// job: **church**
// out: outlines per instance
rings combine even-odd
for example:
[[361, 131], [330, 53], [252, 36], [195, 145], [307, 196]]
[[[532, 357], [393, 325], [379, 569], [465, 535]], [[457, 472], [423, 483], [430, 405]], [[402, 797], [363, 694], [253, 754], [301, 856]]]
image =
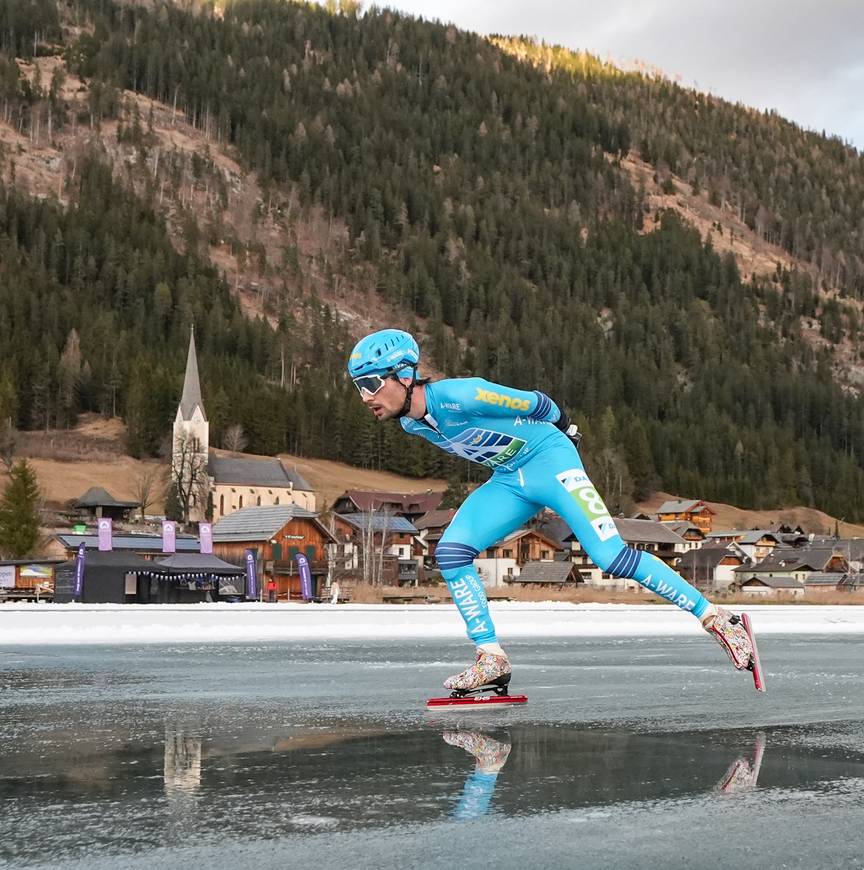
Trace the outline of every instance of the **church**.
[[295, 504], [307, 510], [316, 511], [315, 495], [310, 485], [295, 469], [288, 469], [279, 458], [248, 455], [209, 447], [209, 425], [202, 400], [194, 335], [194, 330], [190, 337], [183, 391], [173, 427], [172, 480], [181, 481], [188, 494], [189, 521], [198, 522], [210, 518], [214, 522], [244, 507]]

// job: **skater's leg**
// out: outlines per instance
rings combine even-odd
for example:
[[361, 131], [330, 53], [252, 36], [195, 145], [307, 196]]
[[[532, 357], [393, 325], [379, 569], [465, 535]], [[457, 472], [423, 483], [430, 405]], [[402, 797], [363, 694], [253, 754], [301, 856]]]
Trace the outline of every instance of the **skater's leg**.
[[568, 524], [593, 562], [605, 572], [617, 577], [632, 579], [699, 618], [704, 616], [711, 603], [680, 575], [654, 555], [628, 546], [623, 541], [602, 499], [587, 476], [577, 451], [568, 445], [541, 455], [522, 468], [529, 492], [536, 498], [542, 494], [543, 503], [557, 512]]
[[512, 531], [518, 528], [539, 510], [540, 506], [527, 500], [519, 491], [518, 477], [511, 473], [498, 473], [468, 496], [445, 531], [436, 549], [435, 555], [443, 577], [449, 588], [452, 598], [465, 622], [468, 636], [478, 647], [497, 645], [497, 639], [482, 581], [473, 563], [479, 552], [499, 541]]

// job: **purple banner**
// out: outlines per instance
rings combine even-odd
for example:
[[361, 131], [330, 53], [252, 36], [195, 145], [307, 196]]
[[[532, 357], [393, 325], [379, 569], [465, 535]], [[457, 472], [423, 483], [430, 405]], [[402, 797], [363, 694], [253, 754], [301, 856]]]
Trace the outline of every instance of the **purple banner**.
[[246, 593], [247, 599], [253, 600], [257, 600], [258, 596], [258, 584], [256, 560], [256, 550], [250, 549], [245, 549], [245, 560], [247, 576]]
[[213, 554], [212, 523], [199, 523], [199, 534], [200, 554]]
[[162, 522], [162, 547], [164, 553], [176, 553], [176, 524], [172, 521], [167, 520]]
[[83, 541], [79, 546], [76, 560], [74, 593], [73, 598], [74, 601], [80, 601], [83, 591], [86, 546]]
[[108, 518], [100, 518], [98, 522], [98, 551], [112, 551], [112, 519]]
[[312, 581], [309, 563], [305, 555], [298, 553], [295, 558], [297, 563], [301, 586], [301, 594], [304, 601], [308, 601], [313, 597], [312, 590]]

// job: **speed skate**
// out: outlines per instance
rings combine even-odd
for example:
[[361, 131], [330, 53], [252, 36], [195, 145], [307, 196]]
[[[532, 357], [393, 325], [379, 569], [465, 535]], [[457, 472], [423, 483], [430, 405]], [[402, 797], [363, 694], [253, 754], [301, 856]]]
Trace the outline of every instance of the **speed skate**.
[[489, 709], [504, 706], [521, 705], [527, 703], [528, 699], [526, 695], [510, 695], [508, 688], [511, 675], [507, 673], [485, 684], [473, 689], [454, 689], [449, 696], [429, 699], [426, 704], [427, 709], [435, 709], [456, 708], [463, 710]]

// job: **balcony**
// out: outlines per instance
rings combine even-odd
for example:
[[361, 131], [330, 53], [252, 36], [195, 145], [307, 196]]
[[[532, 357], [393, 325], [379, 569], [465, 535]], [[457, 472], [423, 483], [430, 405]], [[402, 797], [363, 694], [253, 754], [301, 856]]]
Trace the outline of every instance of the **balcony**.
[[[299, 573], [295, 559], [289, 560], [275, 560], [265, 563], [265, 570], [271, 572], [275, 575], [291, 576], [292, 575], [297, 576]], [[310, 560], [309, 564], [311, 574], [316, 575], [326, 575], [328, 572], [328, 560]]]

